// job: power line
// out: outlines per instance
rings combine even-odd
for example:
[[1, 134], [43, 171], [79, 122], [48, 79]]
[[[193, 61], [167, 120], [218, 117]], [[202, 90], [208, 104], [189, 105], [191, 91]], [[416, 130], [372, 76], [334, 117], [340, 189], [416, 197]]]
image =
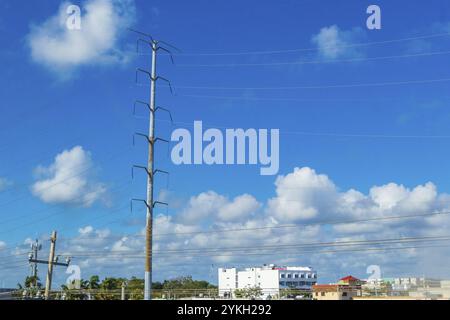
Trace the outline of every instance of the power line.
[[[19, 221], [24, 219], [28, 219], [30, 214], [29, 213], [21, 216], [15, 217], [8, 219], [0, 221], [1, 225], [15, 221]], [[60, 213], [64, 213], [67, 212], [67, 208], [66, 210], [57, 210], [49, 215], [47, 215], [43, 218], [38, 219], [34, 220], [33, 219], [34, 223], [39, 222], [49, 217], [57, 215]], [[115, 187], [108, 190], [112, 191], [116, 191], [122, 189], [130, 184], [129, 179], [125, 179], [120, 181], [127, 181], [124, 183], [122, 183]], [[84, 199], [85, 195], [84, 194], [79, 196], [72, 199], [75, 203], [76, 201]], [[34, 212], [34, 214], [48, 212], [48, 209], [44, 208], [45, 209], [39, 210]], [[6, 233], [3, 230], [2, 233]], [[21, 227], [23, 226], [22, 224]]]
[[[288, 252], [283, 252], [275, 251], [265, 252], [225, 253], [204, 253], [204, 252], [185, 254], [171, 254], [157, 253], [157, 256], [164, 257], [176, 258], [177, 260], [185, 258], [206, 257], [226, 257], [249, 256], [271, 256], [283, 254], [321, 254], [338, 253], [361, 252], [406, 250], [429, 248], [446, 248], [450, 247], [450, 243], [445, 245], [426, 245], [420, 246], [386, 247], [360, 248], [333, 250], [299, 250], [294, 248], [296, 251]], [[75, 258], [103, 258], [107, 257], [117, 259], [142, 259], [145, 255], [132, 254], [128, 255], [124, 254], [119, 254], [113, 255], [109, 254], [95, 255], [81, 254], [83, 255], [75, 255]]]
[[[360, 223], [367, 222], [384, 221], [406, 219], [416, 218], [423, 217], [430, 217], [442, 215], [449, 215], [450, 211], [445, 211], [441, 212], [435, 212], [419, 214], [394, 216], [371, 218], [364, 219], [344, 220], [329, 220], [307, 223], [298, 224], [282, 225], [259, 227], [240, 228], [222, 229], [202, 231], [180, 232], [158, 233], [153, 234], [155, 237], [162, 236], [195, 235], [200, 234], [210, 234], [221, 233], [249, 231], [268, 230], [278, 229], [295, 228], [302, 228], [310, 226], [325, 225], [348, 224]], [[117, 236], [117, 238], [129, 237], [142, 237], [142, 235], [124, 235], [120, 236]], [[71, 240], [67, 238], [63, 240]]]
[[[40, 222], [44, 220], [58, 215], [62, 212], [67, 212], [65, 211], [60, 211], [52, 214], [39, 219], [33, 220], [25, 224], [20, 225], [2, 232], [2, 234], [4, 234], [12, 232], [24, 228], [22, 227], [33, 225]], [[109, 211], [112, 212], [122, 210], [124, 209], [122, 208], [118, 208], [120, 209]]]
[[280, 66], [303, 65], [315, 65], [319, 64], [342, 63], [360, 62], [371, 61], [378, 61], [395, 59], [406, 58], [428, 57], [431, 56], [447, 55], [450, 54], [450, 51], [437, 51], [435, 52], [431, 52], [411, 54], [395, 55], [386, 56], [370, 57], [359, 58], [339, 59], [321, 60], [299, 61], [278, 62], [258, 63], [243, 63], [201, 64], [179, 64], [176, 66], [185, 67], [214, 68], [233, 67], [248, 67], [271, 66]]
[[[177, 53], [173, 55], [180, 56], [232, 56], [255, 55], [263, 55], [280, 54], [293, 53], [313, 51], [317, 51], [320, 49], [316, 47], [312, 48], [299, 48], [295, 49], [275, 50], [252, 51], [238, 52], [233, 52], [211, 53]], [[416, 40], [429, 39], [449, 36], [450, 33], [437, 33], [435, 34], [418, 36], [395, 39], [362, 43], [353, 44], [337, 46], [326, 46], [322, 48], [348, 48], [361, 47], [384, 44], [396, 43]]]
[[[289, 131], [280, 130], [280, 135], [300, 135], [307, 136], [330, 137], [353, 138], [364, 138], [387, 139], [450, 139], [450, 135], [408, 135], [368, 134], [337, 133], [315, 132], [299, 131], [295, 131], [287, 130]], [[224, 129], [228, 129], [232, 126], [216, 125], [202, 122], [203, 127], [216, 128]], [[194, 126], [193, 122], [187, 122], [177, 121], [172, 123], [174, 124]], [[159, 121], [167, 121], [162, 119]]]
[[[173, 87], [176, 89], [190, 89], [213, 90], [297, 90], [320, 89], [330, 89], [349, 88], [370, 87], [395, 86], [421, 84], [444, 83], [450, 81], [450, 78], [442, 78], [440, 79], [432, 79], [416, 80], [400, 81], [382, 82], [366, 83], [344, 84], [331, 85], [311, 86], [291, 86], [269, 87], [235, 87], [215, 86], [217, 87], [209, 86], [183, 86], [179, 85]], [[142, 84], [138, 83], [137, 86], [147, 86]]]
[[[57, 186], [61, 184], [63, 184], [70, 180], [78, 177], [89, 172], [90, 170], [94, 168], [94, 164], [93, 163], [89, 163], [89, 164], [82, 166], [77, 165], [72, 167], [68, 167], [69, 171], [71, 171], [74, 169], [81, 169], [73, 174], [71, 174], [58, 181], [51, 184], [45, 187], [40, 189], [40, 191], [47, 190], [48, 190]], [[27, 193], [26, 195], [19, 197], [17, 197], [13, 199], [3, 203], [0, 203], [0, 206], [5, 206], [25, 198], [29, 195]], [[100, 162], [104, 162], [120, 156], [122, 156], [127, 153], [122, 152], [114, 153], [105, 159], [98, 161]]]
[[[165, 255], [172, 255], [177, 253], [190, 254], [206, 254], [218, 252], [230, 252], [272, 250], [274, 250], [308, 248], [333, 247], [363, 246], [368, 245], [377, 245], [396, 244], [420, 242], [450, 241], [450, 235], [445, 236], [396, 238], [386, 239], [362, 240], [334, 241], [328, 242], [296, 243], [298, 244], [284, 244], [244, 246], [222, 247], [202, 247], [198, 248], [166, 249], [154, 250], [154, 254]], [[83, 254], [84, 257], [91, 255], [108, 254], [112, 256], [115, 255], [123, 257], [142, 252], [142, 250], [129, 250], [125, 251], [112, 251], [108, 252], [102, 251], [89, 251]], [[71, 256], [79, 256], [77, 251], [71, 251]]]
[[353, 102], [357, 103], [364, 102], [377, 102], [392, 101], [396, 101], [393, 99], [372, 99], [368, 98], [364, 99], [338, 98], [327, 99], [321, 98], [272, 98], [266, 97], [244, 96], [222, 96], [212, 95], [190, 94], [179, 94], [176, 96], [183, 97], [193, 98], [212, 99], [231, 100], [252, 101], [266, 101], [271, 102], [275, 101], [280, 102], [322, 102], [320, 103], [326, 102], [330, 103], [343, 102]]

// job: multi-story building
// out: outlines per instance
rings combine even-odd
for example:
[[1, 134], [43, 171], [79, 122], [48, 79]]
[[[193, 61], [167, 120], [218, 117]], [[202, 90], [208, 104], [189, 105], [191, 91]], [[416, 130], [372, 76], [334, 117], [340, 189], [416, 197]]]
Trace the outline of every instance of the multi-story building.
[[298, 292], [310, 292], [313, 285], [317, 283], [317, 273], [310, 267], [281, 267], [273, 265], [265, 265], [261, 267], [252, 267], [239, 270], [235, 268], [218, 268], [219, 297], [225, 297], [234, 298], [236, 289], [256, 288], [260, 288], [262, 293], [262, 298], [266, 299], [270, 297], [275, 298], [280, 297], [280, 291], [284, 289], [294, 289]]
[[312, 287], [313, 291], [313, 299], [318, 300], [350, 300], [357, 296], [361, 296], [361, 287], [364, 282], [352, 276], [346, 276], [348, 277], [341, 278], [338, 283], [334, 284], [325, 284], [315, 285]]

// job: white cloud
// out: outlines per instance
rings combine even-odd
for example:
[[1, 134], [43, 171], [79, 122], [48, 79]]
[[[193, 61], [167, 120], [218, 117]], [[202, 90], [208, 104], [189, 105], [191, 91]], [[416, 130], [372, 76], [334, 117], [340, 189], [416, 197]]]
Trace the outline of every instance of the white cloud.
[[[374, 264], [381, 266], [384, 276], [430, 275], [438, 271], [439, 262], [450, 253], [446, 248], [377, 251], [366, 250], [371, 246], [358, 246], [354, 252], [337, 253], [332, 250], [352, 250], [356, 247], [347, 245], [314, 247], [315, 251], [308, 247], [300, 248], [295, 245], [327, 242], [386, 239], [397, 239], [403, 237], [448, 235], [450, 216], [445, 214], [425, 218], [384, 220], [326, 225], [313, 223], [317, 221], [346, 221], [446, 211], [450, 209], [450, 195], [438, 192], [436, 186], [430, 182], [410, 188], [395, 182], [369, 188], [368, 193], [353, 189], [341, 190], [331, 178], [308, 167], [294, 169], [289, 173], [276, 179], [276, 194], [263, 205], [257, 202], [253, 196], [244, 194], [231, 199], [212, 191], [204, 192], [194, 196], [189, 200], [185, 209], [179, 209], [173, 216], [160, 214], [154, 218], [154, 269], [158, 280], [178, 275], [192, 275], [198, 278], [216, 281], [216, 268], [220, 266], [248, 266], [266, 263], [309, 265], [318, 270], [320, 282], [333, 281], [349, 273], [364, 278], [367, 266]], [[73, 256], [77, 264], [83, 265], [83, 275], [99, 274], [103, 276], [141, 276], [145, 243], [144, 228], [128, 234], [113, 234], [109, 229], [99, 230], [89, 225], [80, 228], [77, 236], [61, 243], [59, 248], [61, 254]], [[299, 223], [301, 227], [292, 227], [292, 222]], [[224, 229], [236, 231], [213, 232]], [[395, 243], [389, 247], [402, 246]]]
[[317, 46], [319, 54], [322, 58], [333, 60], [340, 58], [359, 57], [363, 54], [358, 48], [354, 46], [355, 42], [362, 37], [363, 34], [361, 28], [356, 28], [348, 31], [342, 30], [336, 25], [322, 28], [319, 33], [313, 36], [311, 41]]
[[0, 250], [2, 250], [6, 248], [7, 246], [5, 242], [4, 241], [0, 241]]
[[94, 231], [94, 228], [91, 226], [88, 226], [81, 228], [78, 230], [81, 235], [90, 234]]
[[8, 179], [0, 177], [0, 191], [2, 191], [9, 187], [12, 184]]
[[276, 181], [276, 190], [277, 196], [268, 200], [267, 212], [271, 213], [276, 219], [286, 222], [321, 220], [332, 218], [360, 219], [365, 218], [381, 217], [389, 215], [425, 213], [450, 207], [450, 199], [444, 194], [439, 195], [434, 184], [430, 182], [412, 189], [393, 183], [380, 186], [373, 186], [367, 195], [353, 189], [343, 192], [338, 189], [328, 176], [316, 173], [313, 169], [306, 167], [297, 168], [291, 173], [285, 176], [279, 176]]
[[187, 225], [179, 223], [177, 223], [173, 221], [173, 217], [161, 214], [155, 217], [154, 222], [155, 228], [157, 231], [156, 235], [157, 234], [180, 233], [178, 234], [188, 233], [192, 232], [199, 231], [199, 226], [193, 225]]
[[230, 221], [238, 219], [241, 220], [256, 212], [261, 206], [259, 202], [252, 196], [248, 194], [245, 194], [238, 196], [231, 200], [226, 197], [227, 196], [220, 195], [213, 191], [207, 191], [191, 198], [187, 206], [179, 216], [183, 222], [194, 223], [206, 219], [217, 219], [221, 221]]
[[119, 63], [126, 60], [127, 56], [117, 49], [117, 44], [122, 32], [133, 22], [135, 15], [135, 6], [133, 0], [87, 0], [82, 7], [81, 30], [71, 30], [66, 27], [68, 2], [62, 3], [57, 14], [39, 25], [33, 25], [27, 39], [31, 51], [31, 55], [34, 61], [42, 64], [54, 70], [65, 70], [82, 65]]
[[201, 220], [210, 217], [218, 212], [220, 208], [224, 206], [227, 202], [226, 197], [220, 195], [213, 191], [209, 191], [190, 198], [187, 208], [185, 208], [180, 216], [181, 219], [186, 222], [193, 222]]
[[370, 196], [376, 205], [383, 210], [387, 210], [395, 208], [402, 209], [403, 212], [408, 210], [414, 212], [421, 211], [432, 210], [433, 204], [436, 200], [437, 195], [436, 186], [430, 182], [422, 186], [418, 186], [411, 190], [407, 189], [402, 185], [398, 185], [394, 183], [390, 183], [380, 187], [376, 186], [370, 189]]
[[304, 168], [295, 168], [293, 173], [283, 176], [279, 176], [275, 181], [277, 197], [273, 198], [268, 201], [268, 212], [272, 212], [275, 217], [283, 221], [292, 221], [310, 219], [316, 217], [323, 211], [333, 206], [337, 196], [337, 192], [336, 187], [332, 181], [325, 175], [319, 175], [311, 168], [306, 167]]
[[218, 212], [218, 218], [223, 221], [231, 221], [236, 219], [240, 219], [240, 220], [244, 219], [249, 215], [256, 212], [261, 206], [256, 199], [252, 196], [248, 194], [243, 194], [235, 198], [230, 202], [221, 207]]
[[112, 249], [113, 252], [122, 251], [130, 251], [132, 250], [128, 245], [127, 247], [126, 242], [130, 239], [126, 237], [123, 237], [123, 238], [118, 241], [117, 241], [113, 244]]
[[37, 181], [32, 187], [32, 193], [46, 203], [63, 203], [90, 206], [98, 200], [102, 200], [106, 192], [106, 188], [103, 184], [93, 181], [92, 177], [93, 165], [90, 153], [85, 151], [81, 146], [76, 146], [70, 150], [66, 150], [56, 156], [54, 163], [47, 167], [38, 167], [36, 171], [39, 176], [43, 176], [42, 180]]

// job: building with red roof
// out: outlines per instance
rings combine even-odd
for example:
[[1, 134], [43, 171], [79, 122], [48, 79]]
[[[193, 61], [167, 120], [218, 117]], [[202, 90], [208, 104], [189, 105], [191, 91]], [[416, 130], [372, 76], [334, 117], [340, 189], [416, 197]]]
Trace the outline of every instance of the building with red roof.
[[318, 300], [350, 300], [356, 296], [361, 296], [361, 286], [363, 282], [359, 279], [352, 276], [347, 276], [340, 279], [338, 283], [334, 284], [320, 284], [312, 286], [313, 292], [313, 299]]

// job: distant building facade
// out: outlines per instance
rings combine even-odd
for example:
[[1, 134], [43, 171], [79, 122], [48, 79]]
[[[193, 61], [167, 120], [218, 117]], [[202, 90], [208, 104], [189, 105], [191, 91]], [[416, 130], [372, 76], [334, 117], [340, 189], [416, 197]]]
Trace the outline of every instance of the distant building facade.
[[286, 289], [293, 289], [304, 292], [310, 292], [312, 288], [317, 282], [317, 273], [311, 267], [292, 267], [284, 266], [282, 267], [273, 265], [265, 265], [261, 267], [251, 267], [240, 270], [233, 268], [218, 268], [218, 274], [219, 296], [225, 298], [235, 298], [235, 289], [257, 288], [261, 289], [263, 299], [274, 298], [280, 297], [281, 290]]
[[342, 278], [335, 284], [321, 284], [312, 286], [313, 294], [313, 299], [318, 300], [352, 300], [354, 297], [361, 296], [362, 292], [361, 288], [364, 282], [352, 276], [349, 276]]
[[407, 291], [414, 290], [420, 288], [437, 288], [441, 287], [441, 281], [436, 279], [427, 278], [421, 277], [406, 277], [402, 278], [393, 278], [392, 289], [394, 291]]

